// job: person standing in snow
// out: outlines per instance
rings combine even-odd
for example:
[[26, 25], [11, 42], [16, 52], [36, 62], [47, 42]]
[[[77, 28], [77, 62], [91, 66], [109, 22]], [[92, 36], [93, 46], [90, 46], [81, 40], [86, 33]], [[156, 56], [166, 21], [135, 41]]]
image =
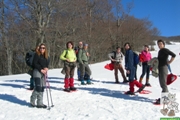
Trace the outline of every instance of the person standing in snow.
[[151, 53], [149, 51], [149, 46], [148, 45], [144, 45], [144, 49], [141, 53], [140, 56], [140, 61], [142, 64], [142, 73], [140, 77], [139, 82], [142, 83], [143, 78], [146, 73], [146, 81], [145, 86], [151, 86], [149, 82], [150, 65], [149, 67], [148, 63], [151, 59]]
[[[33, 90], [34, 89], [34, 85], [33, 74], [33, 66], [31, 66], [29, 72], [28, 70], [28, 74], [32, 77], [30, 77], [30, 86], [29, 90]], [[32, 50], [32, 51], [34, 55], [37, 51], [38, 53], [39, 48], [39, 44], [35, 49], [36, 50]], [[26, 55], [27, 55], [27, 54], [26, 53]]]
[[[32, 107], [43, 108], [47, 108], [47, 106], [43, 104], [43, 96], [44, 90], [46, 83], [45, 78], [48, 71], [49, 59], [48, 61], [49, 56], [48, 58], [48, 52], [47, 48], [43, 42], [42, 44], [40, 44], [38, 51], [35, 53], [33, 61], [33, 78], [35, 83], [35, 87], [33, 92], [32, 93], [30, 100], [30, 104]], [[35, 105], [35, 102], [37, 98], [37, 105]]]
[[136, 80], [134, 80], [135, 76], [135, 72], [134, 61], [134, 54], [132, 50], [131, 49], [130, 42], [129, 44], [128, 42], [124, 44], [125, 50], [126, 50], [125, 55], [125, 65], [126, 73], [128, 74], [129, 82], [129, 87], [130, 87], [128, 92], [126, 92], [126, 94], [133, 95], [134, 95], [134, 85], [136, 85], [139, 89], [138, 88], [137, 92], [141, 92], [145, 87], [146, 86], [140, 83]]
[[123, 83], [127, 83], [128, 81], [126, 78], [122, 64], [123, 58], [124, 55], [121, 53], [121, 48], [120, 47], [116, 47], [116, 51], [114, 51], [108, 54], [109, 59], [111, 60], [114, 66], [114, 71], [115, 79], [115, 83], [120, 83], [118, 77], [118, 69], [121, 73], [122, 78], [123, 76]]
[[[80, 80], [82, 85], [88, 84], [92, 84], [91, 79], [90, 81], [91, 71], [88, 63], [90, 54], [89, 54], [87, 50], [88, 50], [88, 44], [84, 43], [83, 45], [83, 49], [80, 49], [78, 53], [78, 58], [80, 70]], [[84, 79], [84, 77], [86, 73], [87, 81], [85, 84]]]
[[74, 45], [72, 41], [70, 41], [66, 43], [66, 48], [60, 56], [60, 59], [64, 61], [65, 76], [64, 81], [64, 85], [65, 83], [64, 87], [65, 89], [63, 90], [67, 92], [74, 91], [77, 89], [74, 86], [74, 73], [76, 66], [76, 60], [77, 60], [75, 52], [73, 48]]
[[[74, 47], [76, 48], [74, 49], [76, 54], [77, 59], [78, 57], [78, 53], [80, 49], [83, 49], [83, 43], [84, 42], [80, 41], [78, 47]], [[80, 82], [80, 70], [78, 58], [76, 62], [77, 62], [77, 73], [78, 79]]]
[[[166, 80], [167, 82], [168, 69], [168, 65], [171, 64], [176, 56], [173, 52], [166, 48], [165, 47], [165, 43], [164, 41], [160, 39], [160, 40], [157, 41], [158, 46], [160, 50], [159, 50], [158, 54], [158, 58], [159, 64], [158, 63], [159, 78], [159, 82], [162, 89], [162, 93], [165, 93], [169, 92], [167, 87]], [[160, 104], [160, 99], [161, 98], [157, 99], [156, 103], [154, 104]], [[168, 60], [168, 57], [171, 56], [170, 60]]]

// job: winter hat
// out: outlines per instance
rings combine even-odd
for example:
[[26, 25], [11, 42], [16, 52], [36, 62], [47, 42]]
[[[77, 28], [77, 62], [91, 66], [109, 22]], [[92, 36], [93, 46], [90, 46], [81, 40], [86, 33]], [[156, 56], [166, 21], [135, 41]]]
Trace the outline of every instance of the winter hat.
[[88, 46], [88, 44], [86, 43], [84, 43], [83, 46]]

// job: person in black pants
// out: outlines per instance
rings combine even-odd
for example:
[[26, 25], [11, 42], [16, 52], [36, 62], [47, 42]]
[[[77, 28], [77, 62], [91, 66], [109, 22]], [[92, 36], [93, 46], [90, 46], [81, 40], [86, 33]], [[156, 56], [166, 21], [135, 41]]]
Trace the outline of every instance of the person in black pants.
[[145, 50], [141, 51], [140, 57], [140, 61], [142, 64], [142, 73], [140, 77], [139, 82], [142, 83], [143, 79], [143, 78], [145, 75], [146, 73], [146, 81], [145, 85], [147, 86], [151, 86], [149, 82], [149, 77], [150, 69], [150, 65], [148, 65], [148, 62], [151, 60], [152, 56], [151, 58], [151, 53], [149, 51], [149, 46], [148, 45], [144, 45], [144, 49]]

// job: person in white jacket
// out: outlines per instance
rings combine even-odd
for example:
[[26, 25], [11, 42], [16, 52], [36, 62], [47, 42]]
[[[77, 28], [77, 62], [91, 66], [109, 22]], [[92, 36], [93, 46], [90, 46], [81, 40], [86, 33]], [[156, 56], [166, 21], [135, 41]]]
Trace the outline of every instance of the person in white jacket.
[[123, 83], [127, 83], [128, 81], [126, 78], [124, 71], [124, 69], [122, 65], [123, 57], [125, 56], [121, 53], [121, 49], [122, 48], [118, 47], [117, 46], [116, 51], [114, 51], [108, 54], [109, 59], [111, 60], [114, 65], [114, 71], [115, 79], [115, 83], [121, 83], [119, 82], [118, 73], [118, 69], [120, 71], [123, 78]]

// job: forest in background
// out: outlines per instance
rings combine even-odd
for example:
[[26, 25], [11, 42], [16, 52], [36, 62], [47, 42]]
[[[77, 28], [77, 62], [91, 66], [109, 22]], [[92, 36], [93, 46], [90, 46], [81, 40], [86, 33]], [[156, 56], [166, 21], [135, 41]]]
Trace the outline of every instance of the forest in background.
[[159, 35], [159, 30], [153, 26], [152, 22], [147, 19], [149, 18], [138, 19], [133, 16], [129, 15], [130, 12], [133, 7], [133, 1], [125, 6], [122, 5], [121, 0], [0, 0], [0, 75], [6, 75], [23, 73], [27, 72], [29, 68], [25, 62], [25, 54], [32, 49], [36, 49], [34, 47], [40, 43], [45, 43], [48, 49], [50, 57], [50, 62], [49, 69], [63, 67], [63, 63], [59, 57], [63, 50], [65, 49], [65, 43], [72, 40], [77, 47], [79, 40], [89, 44], [89, 52], [91, 56], [90, 63], [94, 63], [103, 61], [108, 59], [107, 54], [113, 50], [118, 46], [123, 47], [125, 42], [130, 42], [134, 50], [141, 51], [144, 44], [153, 45], [153, 40], [157, 39]]

